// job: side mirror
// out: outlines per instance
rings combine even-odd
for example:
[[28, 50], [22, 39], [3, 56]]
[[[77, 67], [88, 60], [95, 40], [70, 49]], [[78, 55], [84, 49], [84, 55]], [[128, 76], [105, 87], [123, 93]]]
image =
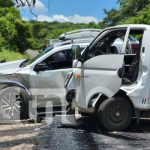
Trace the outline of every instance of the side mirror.
[[48, 69], [48, 65], [45, 63], [40, 63], [36, 65], [35, 64], [34, 71], [39, 72], [40, 71], [44, 71]]
[[78, 60], [76, 58], [74, 61], [73, 59], [72, 67], [75, 68], [77, 67]]
[[73, 59], [77, 59], [81, 57], [81, 49], [79, 45], [73, 45], [72, 47], [72, 51]]

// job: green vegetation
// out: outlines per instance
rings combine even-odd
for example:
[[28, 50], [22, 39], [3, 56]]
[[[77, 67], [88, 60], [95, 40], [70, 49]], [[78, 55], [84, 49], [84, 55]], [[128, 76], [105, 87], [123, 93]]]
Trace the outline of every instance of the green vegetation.
[[150, 0], [118, 0], [119, 6], [119, 8], [117, 9], [112, 9], [108, 11], [104, 9], [106, 16], [103, 20], [103, 21], [99, 23], [101, 27], [105, 27], [120, 24], [126, 24], [130, 23], [141, 24], [150, 24]]
[[50, 22], [43, 22], [31, 21], [29, 22], [31, 26], [31, 33], [32, 37], [29, 40], [31, 45], [30, 46], [31, 49], [41, 49], [45, 44], [46, 46], [46, 42], [48, 39], [52, 39], [59, 38], [60, 34], [62, 34], [62, 33], [78, 29], [87, 28], [96, 28], [100, 27], [98, 25], [94, 23], [86, 24], [80, 24], [66, 23]]
[[10, 61], [22, 59], [26, 59], [29, 57], [26, 55], [22, 54], [18, 52], [11, 51], [9, 50], [4, 49], [0, 51], [0, 61]]
[[[85, 24], [62, 23], [55, 22], [51, 22], [25, 21], [22, 20], [18, 9], [14, 7], [14, 5], [13, 0], [0, 0], [0, 56], [0, 61], [5, 59], [8, 60], [13, 60], [14, 57], [16, 59], [24, 57], [23, 53], [28, 49], [40, 50], [41, 49], [47, 44], [47, 40], [53, 38], [58, 38], [60, 34], [70, 31], [83, 28], [102, 28], [119, 24], [130, 23], [139, 23], [150, 24], [150, 0], [118, 0], [119, 5], [118, 9], [104, 10], [106, 15], [106, 17], [98, 24], [93, 23]], [[35, 1], [36, 0], [31, 1], [34, 3]]]
[[7, 7], [5, 8], [10, 7], [11, 7], [15, 4], [14, 3], [12, 0], [8, 0], [4, 1], [5, 0], [0, 0], [0, 7], [4, 7], [2, 8]]
[[14, 4], [12, 0], [8, 0], [6, 1], [0, 0], [0, 51], [0, 61], [5, 59], [8, 60], [13, 60], [13, 58], [17, 59], [23, 57], [23, 53], [28, 49], [40, 50], [41, 49], [47, 44], [47, 40], [53, 38], [58, 38], [60, 34], [77, 29], [86, 28], [97, 28], [99, 27], [95, 23], [91, 23], [87, 25], [85, 24], [62, 23], [54, 22], [48, 23], [50, 22], [24, 21], [22, 20], [18, 9], [14, 7]]

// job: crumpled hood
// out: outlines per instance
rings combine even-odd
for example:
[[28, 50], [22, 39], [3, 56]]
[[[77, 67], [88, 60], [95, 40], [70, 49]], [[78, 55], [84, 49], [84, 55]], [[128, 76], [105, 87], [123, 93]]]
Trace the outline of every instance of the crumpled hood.
[[19, 60], [17, 61], [8, 62], [4, 63], [0, 63], [0, 74], [12, 74], [20, 70], [22, 68], [19, 67], [22, 62], [26, 60]]

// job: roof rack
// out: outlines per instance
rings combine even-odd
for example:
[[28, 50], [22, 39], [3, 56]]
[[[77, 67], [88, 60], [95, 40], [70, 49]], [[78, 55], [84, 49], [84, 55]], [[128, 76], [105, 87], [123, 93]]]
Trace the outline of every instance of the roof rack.
[[59, 39], [64, 41], [74, 39], [81, 39], [90, 38], [94, 38], [99, 34], [101, 30], [99, 29], [94, 29], [88, 28], [90, 29], [84, 29], [76, 30], [69, 32], [68, 32], [61, 34]]
[[71, 44], [77, 44], [84, 43], [88, 43], [93, 42], [91, 41], [95, 38], [81, 38], [83, 39], [79, 38], [81, 39], [74, 39], [63, 41], [57, 42], [59, 43], [54, 44], [55, 47], [66, 45]]

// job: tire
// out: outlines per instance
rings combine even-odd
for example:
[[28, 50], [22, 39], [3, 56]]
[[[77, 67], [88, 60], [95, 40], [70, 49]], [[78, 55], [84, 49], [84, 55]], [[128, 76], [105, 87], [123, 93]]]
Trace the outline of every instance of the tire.
[[110, 131], [124, 130], [125, 129], [129, 126], [132, 120], [133, 116], [133, 112], [132, 107], [128, 100], [127, 100], [124, 98], [119, 97], [117, 98], [113, 98], [105, 100], [99, 107], [97, 116], [100, 122], [104, 127], [105, 128]]
[[0, 119], [3, 120], [9, 121], [13, 120], [17, 120], [28, 119], [28, 100], [29, 100], [25, 90], [21, 88], [13, 86], [12, 87], [8, 87], [4, 89], [0, 92]]

